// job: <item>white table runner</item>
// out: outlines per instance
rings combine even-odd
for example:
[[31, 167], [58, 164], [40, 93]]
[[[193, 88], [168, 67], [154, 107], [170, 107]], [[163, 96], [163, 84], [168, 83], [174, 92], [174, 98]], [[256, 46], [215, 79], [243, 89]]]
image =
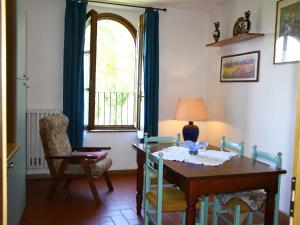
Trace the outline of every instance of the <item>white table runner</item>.
[[163, 153], [163, 159], [166, 160], [171, 160], [185, 162], [197, 164], [201, 164], [209, 166], [218, 166], [229, 160], [231, 158], [239, 154], [235, 152], [227, 152], [212, 150], [200, 150], [198, 151], [198, 155], [193, 155], [189, 154], [189, 149], [184, 147], [172, 146], [151, 154], [157, 157], [159, 153]]

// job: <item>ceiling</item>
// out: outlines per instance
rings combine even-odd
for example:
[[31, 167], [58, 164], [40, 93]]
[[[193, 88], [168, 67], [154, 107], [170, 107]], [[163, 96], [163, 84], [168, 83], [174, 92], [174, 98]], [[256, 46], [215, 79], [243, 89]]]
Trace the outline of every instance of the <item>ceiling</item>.
[[223, 3], [231, 0], [114, 0], [109, 2], [114, 2], [132, 4], [144, 6], [162, 7], [162, 8], [166, 7], [167, 8], [172, 8], [185, 9], [198, 10], [210, 8]]

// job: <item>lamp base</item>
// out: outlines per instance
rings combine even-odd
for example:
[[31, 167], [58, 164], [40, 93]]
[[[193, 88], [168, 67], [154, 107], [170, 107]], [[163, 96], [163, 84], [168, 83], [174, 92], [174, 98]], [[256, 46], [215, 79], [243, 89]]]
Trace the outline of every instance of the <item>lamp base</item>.
[[199, 130], [198, 126], [193, 124], [193, 121], [189, 121], [189, 124], [184, 126], [182, 131], [183, 135], [184, 141], [189, 140], [195, 142], [198, 140], [199, 132]]

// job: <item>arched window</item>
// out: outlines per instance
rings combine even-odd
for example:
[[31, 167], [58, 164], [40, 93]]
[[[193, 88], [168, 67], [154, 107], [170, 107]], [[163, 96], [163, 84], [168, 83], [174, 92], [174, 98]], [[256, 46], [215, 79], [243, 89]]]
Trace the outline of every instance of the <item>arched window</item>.
[[138, 127], [137, 111], [139, 110], [139, 106], [136, 92], [138, 79], [135, 75], [135, 43], [137, 31], [129, 21], [119, 15], [108, 13], [98, 13], [92, 9], [87, 15], [85, 42], [85, 56], [84, 60], [85, 72], [85, 107], [86, 123], [89, 130], [100, 129], [98, 130], [133, 129]]

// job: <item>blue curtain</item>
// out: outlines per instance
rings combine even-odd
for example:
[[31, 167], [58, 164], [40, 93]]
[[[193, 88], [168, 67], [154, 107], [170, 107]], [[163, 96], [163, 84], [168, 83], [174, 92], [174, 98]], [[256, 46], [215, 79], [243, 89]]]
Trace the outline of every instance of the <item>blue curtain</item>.
[[157, 136], [158, 132], [158, 115], [159, 93], [159, 15], [158, 11], [149, 8], [145, 10], [144, 19], [144, 34], [143, 51], [144, 85], [144, 98], [145, 102], [144, 115], [144, 132], [147, 132], [149, 136]]
[[84, 118], [84, 70], [83, 65], [85, 21], [86, 15], [87, 2], [85, 1], [78, 2], [77, 0], [66, 0], [65, 23], [64, 50], [63, 84], [63, 112], [69, 119], [68, 133], [70, 141], [72, 147], [81, 147], [83, 144]]

